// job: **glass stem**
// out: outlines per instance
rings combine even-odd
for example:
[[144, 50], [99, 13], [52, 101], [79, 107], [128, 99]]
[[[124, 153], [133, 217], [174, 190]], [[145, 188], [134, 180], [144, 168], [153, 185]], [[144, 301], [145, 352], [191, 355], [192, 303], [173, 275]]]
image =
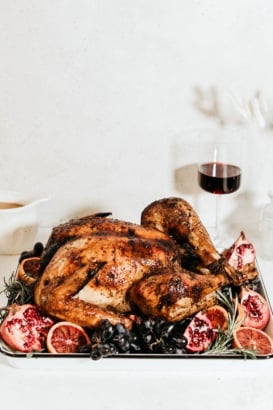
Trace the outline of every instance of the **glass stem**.
[[221, 208], [220, 204], [221, 206], [221, 195], [217, 194], [216, 193], [215, 204], [215, 238], [214, 236], [215, 245], [216, 247], [220, 246], [219, 225]]

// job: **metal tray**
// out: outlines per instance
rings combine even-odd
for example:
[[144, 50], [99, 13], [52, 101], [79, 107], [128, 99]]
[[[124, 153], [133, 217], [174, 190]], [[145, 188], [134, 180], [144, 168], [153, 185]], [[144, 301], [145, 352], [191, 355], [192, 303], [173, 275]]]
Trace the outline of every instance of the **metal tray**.
[[[194, 360], [199, 359], [226, 359], [247, 360], [243, 355], [235, 354], [216, 354], [210, 353], [209, 355], [205, 353], [197, 354], [188, 353], [178, 354], [135, 353], [119, 354], [98, 360], [92, 360], [89, 353], [65, 354], [57, 354], [38, 352], [29, 354], [11, 351], [4, 343], [4, 342], [0, 341], [0, 352], [2, 356], [8, 364], [15, 368], [44, 369], [87, 368], [91, 368], [94, 370], [104, 369], [108, 370], [115, 369], [121, 370], [123, 369], [127, 370], [131, 367], [135, 370], [142, 370], [143, 360], [148, 360], [153, 362], [153, 369], [155, 363], [172, 362], [172, 370], [174, 364], [182, 359]], [[266, 300], [270, 309], [270, 319], [268, 325], [264, 330], [269, 336], [273, 338], [273, 314], [271, 305], [258, 264], [257, 267], [259, 274], [259, 286], [258, 291]], [[261, 360], [273, 358], [273, 353], [268, 355], [257, 355], [256, 359]]]

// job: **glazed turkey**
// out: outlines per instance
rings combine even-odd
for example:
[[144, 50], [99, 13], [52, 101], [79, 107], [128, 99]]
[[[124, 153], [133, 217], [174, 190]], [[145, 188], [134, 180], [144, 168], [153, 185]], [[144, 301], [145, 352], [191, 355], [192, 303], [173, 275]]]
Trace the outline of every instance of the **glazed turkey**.
[[207, 232], [196, 213], [187, 202], [179, 198], [166, 198], [152, 203], [142, 212], [140, 225], [109, 218], [108, 215], [100, 214], [77, 219], [53, 228], [41, 258], [41, 269], [40, 276], [35, 286], [34, 295], [36, 304], [49, 314], [57, 318], [74, 322], [85, 327], [97, 327], [105, 318], [115, 324], [121, 322], [127, 327], [131, 326], [132, 314], [139, 313], [160, 317], [170, 320], [180, 320], [216, 302], [216, 290], [229, 283], [241, 284], [257, 275], [254, 263], [249, 263], [245, 269], [238, 271], [229, 265], [223, 257], [216, 250]]

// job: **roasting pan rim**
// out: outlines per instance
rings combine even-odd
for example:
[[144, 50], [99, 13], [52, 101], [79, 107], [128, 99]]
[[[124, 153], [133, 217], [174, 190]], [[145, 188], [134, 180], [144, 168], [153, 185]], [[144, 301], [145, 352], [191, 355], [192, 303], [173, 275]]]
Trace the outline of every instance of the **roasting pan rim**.
[[[190, 360], [218, 359], [228, 360], [226, 359], [247, 360], [264, 360], [273, 358], [273, 354], [263, 355], [257, 355], [254, 359], [246, 358], [242, 355], [236, 354], [208, 354], [204, 353], [198, 354], [185, 353], [177, 354], [141, 353], [121, 353], [101, 359], [97, 361], [91, 359], [89, 353], [63, 354], [56, 354], [45, 352], [24, 353], [13, 351], [0, 339], [0, 353], [8, 362], [13, 367], [25, 367], [29, 367], [32, 361], [43, 363], [45, 359], [54, 362], [54, 358], [57, 362], [65, 360], [72, 361], [74, 360], [79, 361], [88, 361], [95, 365], [99, 362], [103, 361], [122, 360], [128, 361], [128, 359], [153, 360], [164, 360], [171, 359], [171, 361], [176, 360]], [[261, 290], [259, 290], [266, 300], [270, 309], [270, 320], [265, 330], [267, 334], [269, 334], [273, 339], [273, 313], [272, 308], [264, 282], [259, 265], [256, 259], [256, 264], [259, 276]]]

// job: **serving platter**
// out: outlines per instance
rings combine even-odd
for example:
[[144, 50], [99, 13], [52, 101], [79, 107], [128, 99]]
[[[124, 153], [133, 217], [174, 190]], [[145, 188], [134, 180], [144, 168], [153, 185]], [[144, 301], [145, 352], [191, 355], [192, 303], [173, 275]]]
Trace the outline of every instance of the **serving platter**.
[[[119, 370], [131, 368], [141, 370], [144, 361], [152, 362], [155, 369], [155, 363], [160, 367], [164, 360], [164, 365], [168, 362], [172, 363], [172, 369], [174, 364], [184, 359], [190, 360], [203, 359], [201, 360], [224, 359], [226, 360], [231, 359], [241, 360], [249, 359], [249, 357], [239, 354], [215, 352], [193, 353], [178, 353], [174, 354], [148, 353], [119, 353], [112, 356], [105, 357], [98, 360], [92, 360], [89, 353], [61, 354], [56, 354], [44, 352], [23, 353], [11, 350], [0, 338], [0, 352], [1, 356], [6, 363], [15, 368], [35, 369], [39, 369], [78, 368], [90, 368], [94, 370], [105, 369], [119, 369]], [[270, 309], [270, 319], [264, 331], [273, 339], [273, 315], [271, 305], [257, 261], [258, 279], [257, 290], [265, 299]], [[256, 355], [254, 358], [260, 360], [269, 359], [273, 357], [273, 353], [266, 355]]]

